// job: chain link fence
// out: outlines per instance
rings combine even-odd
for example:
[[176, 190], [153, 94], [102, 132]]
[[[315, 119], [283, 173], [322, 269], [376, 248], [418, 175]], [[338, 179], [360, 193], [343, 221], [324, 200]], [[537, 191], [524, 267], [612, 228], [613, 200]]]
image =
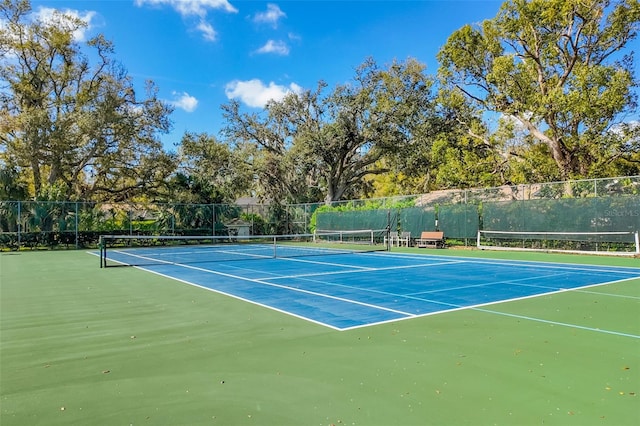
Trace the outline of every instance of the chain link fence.
[[[323, 209], [317, 215], [316, 223], [330, 223], [335, 227], [327, 229], [365, 229], [359, 225], [370, 222], [371, 209], [390, 210], [399, 221], [390, 223], [391, 231], [408, 232], [415, 238], [423, 231], [443, 231], [448, 239], [458, 240], [463, 244], [472, 244], [479, 230], [531, 232], [600, 232], [623, 231], [633, 232], [640, 230], [640, 176], [595, 179], [459, 190], [446, 190], [411, 196], [337, 202], [332, 204], [332, 209]], [[353, 209], [361, 219], [351, 216], [348, 222], [340, 222], [339, 213], [333, 210]]]
[[0, 249], [37, 248], [49, 247], [72, 248], [95, 247], [101, 234], [124, 235], [228, 235], [246, 230], [249, 234], [261, 234], [278, 233], [284, 231], [282, 224], [287, 222], [282, 216], [284, 210], [265, 205], [185, 204], [115, 203], [57, 202], [31, 201], [0, 201]]
[[225, 235], [241, 232], [257, 235], [309, 233], [317, 230], [380, 229], [390, 225], [392, 231], [409, 231], [415, 238], [423, 231], [442, 230], [449, 239], [457, 239], [466, 244], [476, 236], [478, 230], [587, 232], [640, 230], [640, 176], [624, 177], [460, 190], [436, 191], [426, 194], [336, 202], [328, 206], [323, 203], [313, 203], [288, 205], [241, 204], [235, 205], [219, 204], [105, 203], [34, 201], [0, 201], [0, 249], [55, 247], [81, 248], [96, 246], [100, 234], [135, 235]]

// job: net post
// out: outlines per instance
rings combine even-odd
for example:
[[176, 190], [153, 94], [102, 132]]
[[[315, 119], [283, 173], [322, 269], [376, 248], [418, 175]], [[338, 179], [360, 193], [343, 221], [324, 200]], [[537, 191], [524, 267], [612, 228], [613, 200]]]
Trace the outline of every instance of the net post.
[[477, 238], [476, 245], [479, 250], [481, 246], [481, 230], [478, 230], [477, 233]]
[[274, 234], [273, 239], [273, 258], [277, 258], [277, 238]]
[[105, 255], [104, 250], [104, 242], [102, 234], [101, 236], [99, 236], [98, 246], [99, 250], [100, 268], [103, 268], [103, 259]]
[[635, 240], [636, 254], [640, 254], [640, 242], [639, 231], [636, 231], [635, 234]]

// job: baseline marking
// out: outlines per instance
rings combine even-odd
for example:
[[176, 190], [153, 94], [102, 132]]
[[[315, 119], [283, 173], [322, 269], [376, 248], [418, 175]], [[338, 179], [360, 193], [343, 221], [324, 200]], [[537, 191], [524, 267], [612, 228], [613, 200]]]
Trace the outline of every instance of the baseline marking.
[[590, 331], [620, 336], [633, 338], [640, 339], [640, 335], [626, 333], [608, 330], [597, 328], [582, 326], [574, 324], [565, 323], [538, 318], [521, 315], [502, 312], [479, 308], [471, 308], [474, 310], [488, 313], [495, 314], [538, 322], [554, 325], [556, 325]]

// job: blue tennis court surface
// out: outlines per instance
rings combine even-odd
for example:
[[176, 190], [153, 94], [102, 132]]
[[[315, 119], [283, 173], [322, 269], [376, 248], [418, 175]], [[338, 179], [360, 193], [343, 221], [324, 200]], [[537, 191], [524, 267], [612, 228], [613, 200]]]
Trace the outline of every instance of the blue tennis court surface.
[[[375, 252], [369, 253], [262, 259], [184, 263], [160, 262], [138, 267], [145, 270], [276, 310], [339, 330], [343, 330], [461, 309], [635, 278], [640, 278], [640, 268], [629, 268], [479, 259]], [[116, 262], [121, 254], [115, 251], [109, 254]]]

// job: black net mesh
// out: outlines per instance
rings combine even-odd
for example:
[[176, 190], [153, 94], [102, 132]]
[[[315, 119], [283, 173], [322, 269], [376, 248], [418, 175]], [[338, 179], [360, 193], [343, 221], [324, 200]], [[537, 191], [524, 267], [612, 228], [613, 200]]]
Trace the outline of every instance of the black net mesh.
[[387, 230], [368, 230], [366, 231], [346, 231], [329, 233], [282, 235], [237, 236], [194, 236], [104, 235], [100, 237], [100, 267], [119, 266], [174, 265], [220, 262], [256, 260], [279, 258], [349, 254], [387, 250], [384, 241]]

